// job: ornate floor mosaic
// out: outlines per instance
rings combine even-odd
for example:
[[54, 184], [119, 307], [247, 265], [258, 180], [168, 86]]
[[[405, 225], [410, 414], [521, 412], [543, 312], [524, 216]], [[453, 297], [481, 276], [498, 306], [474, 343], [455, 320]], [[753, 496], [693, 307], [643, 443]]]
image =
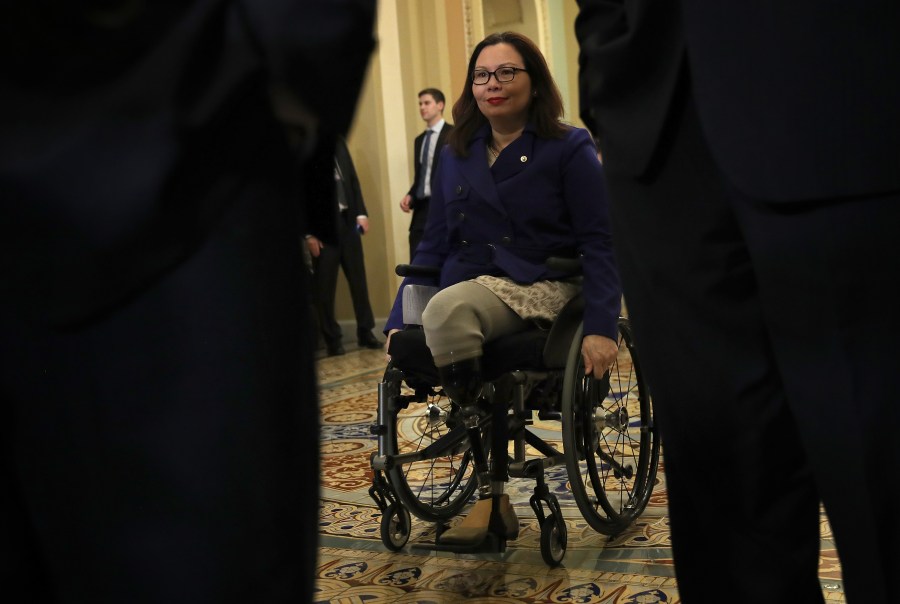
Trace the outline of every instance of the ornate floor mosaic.
[[[662, 464], [650, 503], [636, 524], [612, 539], [599, 534], [585, 523], [573, 500], [559, 496], [568, 532], [567, 550], [561, 566], [551, 570], [539, 554], [540, 530], [528, 502], [534, 483], [523, 479], [512, 479], [507, 490], [520, 521], [520, 533], [503, 554], [457, 554], [416, 549], [413, 544], [434, 540], [434, 526], [414, 518], [409, 544], [401, 552], [389, 552], [380, 541], [381, 514], [367, 492], [373, 481], [369, 460], [378, 443], [368, 427], [376, 421], [377, 386], [384, 370], [384, 355], [380, 351], [360, 350], [318, 361], [322, 418], [322, 475], [319, 558], [316, 602], [345, 604], [489, 602], [494, 603], [584, 603], [623, 604], [680, 602], [672, 564], [666, 508], [667, 499]], [[839, 565], [827, 521], [823, 514], [820, 572], [826, 602], [843, 602]], [[565, 468], [552, 468], [548, 473], [548, 486], [565, 484]], [[547, 422], [537, 426], [551, 441], [559, 423]]]

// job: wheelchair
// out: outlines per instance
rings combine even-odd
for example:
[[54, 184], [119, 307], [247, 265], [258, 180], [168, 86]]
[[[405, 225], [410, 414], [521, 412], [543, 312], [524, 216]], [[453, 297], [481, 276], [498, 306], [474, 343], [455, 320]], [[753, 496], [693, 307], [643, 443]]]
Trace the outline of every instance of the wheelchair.
[[[369, 493], [381, 512], [380, 537], [386, 549], [399, 552], [410, 540], [413, 516], [435, 525], [435, 542], [411, 544], [411, 548], [462, 553], [502, 553], [507, 549], [506, 537], [490, 529], [482, 542], [475, 544], [442, 544], [441, 535], [485, 482], [524, 478], [536, 482], [529, 502], [540, 526], [540, 553], [551, 568], [561, 564], [567, 545], [567, 531], [558, 499], [547, 483], [547, 469], [564, 465], [568, 477], [567, 488], [586, 522], [599, 533], [612, 536], [626, 530], [643, 512], [655, 486], [660, 447], [649, 391], [643, 381], [627, 317], [618, 319], [618, 358], [602, 379], [585, 375], [581, 353], [583, 298], [579, 295], [568, 302], [549, 330], [532, 329], [486, 343], [483, 354], [485, 384], [480, 412], [474, 417], [445, 396], [421, 329], [408, 328], [391, 336], [391, 359], [378, 386], [378, 417], [371, 429], [378, 439], [378, 448], [370, 460], [374, 481]], [[561, 422], [561, 442], [547, 442], [533, 430], [535, 413], [539, 420]], [[400, 265], [397, 274], [422, 274], [430, 269]]]

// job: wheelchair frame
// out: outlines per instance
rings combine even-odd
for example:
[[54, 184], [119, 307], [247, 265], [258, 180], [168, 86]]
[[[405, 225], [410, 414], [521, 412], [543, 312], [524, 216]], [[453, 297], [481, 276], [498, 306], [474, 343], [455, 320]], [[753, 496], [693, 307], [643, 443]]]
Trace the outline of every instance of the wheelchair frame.
[[[474, 466], [490, 452], [490, 481], [524, 478], [536, 481], [530, 503], [541, 529], [540, 548], [543, 559], [550, 567], [561, 564], [567, 545], [567, 530], [558, 499], [546, 484], [545, 473], [549, 468], [565, 464], [574, 501], [588, 524], [602, 534], [615, 535], [626, 529], [644, 511], [655, 483], [660, 446], [649, 393], [640, 374], [640, 367], [627, 318], [619, 319], [620, 358], [601, 380], [583, 374], [581, 351], [581, 314], [583, 303], [579, 296], [568, 304], [552, 327], [544, 349], [545, 370], [514, 369], [486, 384], [483, 411], [475, 420], [462, 417], [462, 411], [434, 384], [417, 384], [390, 363], [378, 388], [378, 419], [371, 431], [378, 436], [378, 450], [372, 457], [373, 483], [369, 493], [382, 513], [381, 540], [389, 550], [398, 551], [407, 544], [412, 530], [411, 515], [435, 524], [435, 543], [413, 544], [414, 548], [462, 553], [504, 552], [507, 540], [492, 532], [478, 545], [441, 544], [440, 537], [450, 518], [458, 514], [475, 492], [477, 480]], [[562, 421], [563, 452], [530, 430], [536, 410], [540, 419]], [[401, 444], [400, 422], [408, 422], [419, 441]], [[543, 456], [527, 458], [527, 445]], [[492, 404], [497, 396], [507, 399], [507, 405]], [[404, 381], [412, 388], [412, 394], [403, 394]], [[409, 416], [410, 409], [422, 409], [423, 414]], [[423, 483], [414, 487], [411, 482], [424, 476]], [[513, 456], [509, 457], [509, 441], [513, 442]]]

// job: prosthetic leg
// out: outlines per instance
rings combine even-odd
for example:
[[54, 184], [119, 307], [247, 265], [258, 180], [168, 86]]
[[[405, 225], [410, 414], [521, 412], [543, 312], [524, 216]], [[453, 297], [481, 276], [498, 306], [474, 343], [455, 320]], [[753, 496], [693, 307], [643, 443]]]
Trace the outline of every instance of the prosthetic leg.
[[[453, 549], [466, 548], [504, 551], [506, 540], [518, 538], [519, 529], [518, 520], [508, 496], [502, 492], [507, 476], [507, 411], [505, 406], [493, 405], [493, 389], [485, 387], [481, 369], [481, 357], [474, 357], [438, 368], [445, 394], [460, 407], [472, 450], [478, 484], [479, 499], [468, 515], [459, 526], [443, 531], [437, 539], [437, 546], [449, 546]], [[493, 468], [489, 463], [482, 440], [482, 423], [488, 413], [492, 414], [491, 445]]]

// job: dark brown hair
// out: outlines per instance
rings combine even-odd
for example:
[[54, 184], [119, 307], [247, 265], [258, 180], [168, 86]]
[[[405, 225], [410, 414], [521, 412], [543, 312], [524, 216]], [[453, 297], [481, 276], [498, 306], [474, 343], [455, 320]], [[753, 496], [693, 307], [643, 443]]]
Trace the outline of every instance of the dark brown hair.
[[435, 103], [440, 103], [445, 104], [445, 97], [442, 91], [436, 88], [425, 88], [419, 92], [417, 96], [420, 97], [424, 95], [431, 95]]
[[545, 138], [561, 138], [568, 129], [560, 120], [564, 113], [561, 95], [553, 79], [545, 59], [536, 45], [524, 35], [514, 32], [504, 32], [489, 35], [476, 46], [469, 60], [463, 92], [453, 106], [452, 113], [455, 128], [449, 134], [448, 143], [457, 155], [466, 157], [468, 144], [476, 133], [487, 121], [479, 109], [472, 91], [472, 74], [478, 57], [485, 47], [503, 43], [513, 46], [520, 54], [532, 83], [532, 88], [536, 95], [532, 100], [529, 107], [529, 121], [534, 124], [538, 135]]

